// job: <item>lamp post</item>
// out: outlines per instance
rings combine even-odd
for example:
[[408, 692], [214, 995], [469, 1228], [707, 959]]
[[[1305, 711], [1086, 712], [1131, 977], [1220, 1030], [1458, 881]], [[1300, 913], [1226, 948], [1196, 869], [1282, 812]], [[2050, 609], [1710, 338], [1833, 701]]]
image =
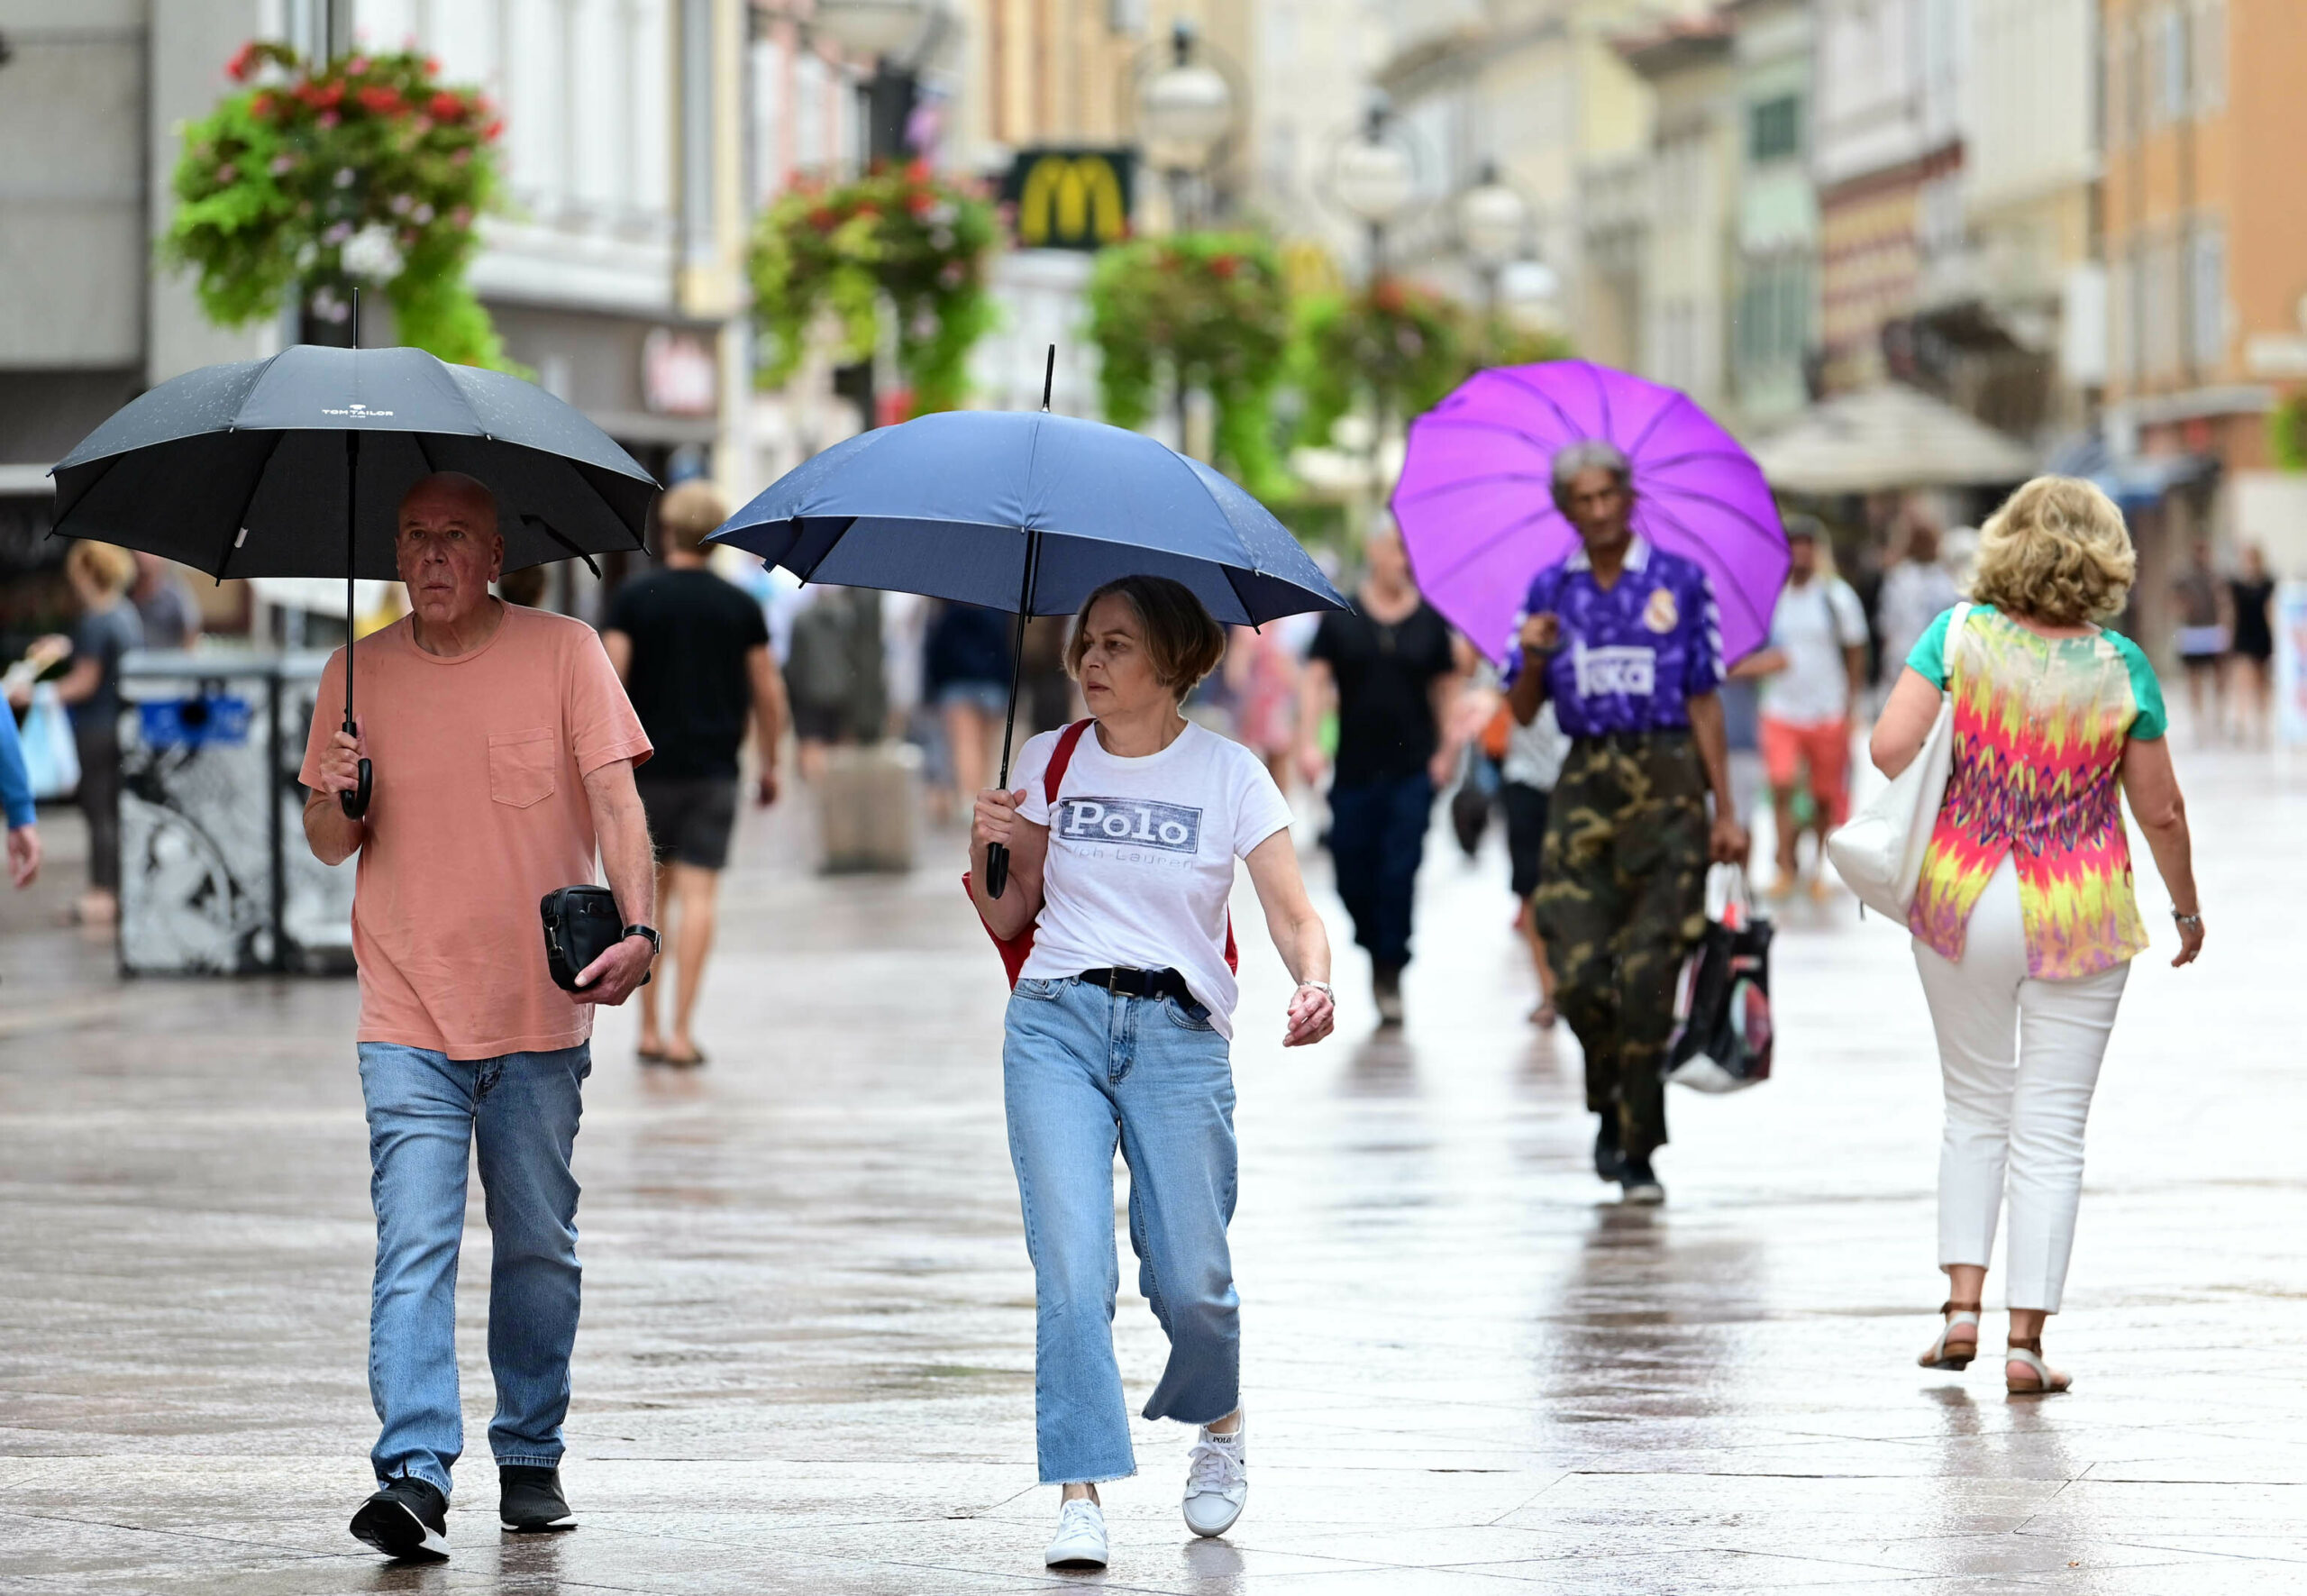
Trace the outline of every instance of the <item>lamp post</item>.
[[1174, 229], [1201, 220], [1191, 194], [1196, 178], [1205, 173], [1216, 152], [1233, 129], [1236, 116], [1235, 92], [1225, 73], [1210, 61], [1192, 23], [1180, 19], [1172, 31], [1169, 64], [1142, 75], [1136, 93], [1137, 125], [1147, 161], [1163, 172], [1170, 187]]
[[1459, 194], [1454, 209], [1459, 242], [1483, 282], [1486, 314], [1494, 321], [1501, 310], [1501, 276], [1508, 264], [1522, 256], [1532, 210], [1522, 195], [1501, 179], [1496, 161], [1485, 160], [1476, 184]]
[[1393, 123], [1390, 101], [1381, 93], [1372, 96], [1356, 134], [1338, 144], [1331, 162], [1330, 188], [1338, 205], [1365, 225], [1369, 245], [1369, 275], [1373, 283], [1384, 275], [1387, 228], [1412, 209], [1417, 198], [1417, 160]]
[[907, 62], [918, 55], [944, 15], [937, 0], [818, 0], [808, 22], [814, 33], [839, 46], [847, 59], [874, 59], [874, 74], [858, 85], [863, 126], [863, 165], [904, 159], [906, 133], [918, 96], [917, 72]]

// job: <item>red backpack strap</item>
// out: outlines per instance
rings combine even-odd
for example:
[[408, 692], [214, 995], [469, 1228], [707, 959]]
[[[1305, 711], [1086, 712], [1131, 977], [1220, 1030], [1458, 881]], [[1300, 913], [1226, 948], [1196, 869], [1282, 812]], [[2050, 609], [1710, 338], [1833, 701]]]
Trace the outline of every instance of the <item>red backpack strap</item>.
[[1086, 718], [1068, 725], [1060, 733], [1044, 771], [1043, 782], [1045, 807], [1053, 806], [1060, 788], [1082, 735], [1094, 723], [1093, 719]]

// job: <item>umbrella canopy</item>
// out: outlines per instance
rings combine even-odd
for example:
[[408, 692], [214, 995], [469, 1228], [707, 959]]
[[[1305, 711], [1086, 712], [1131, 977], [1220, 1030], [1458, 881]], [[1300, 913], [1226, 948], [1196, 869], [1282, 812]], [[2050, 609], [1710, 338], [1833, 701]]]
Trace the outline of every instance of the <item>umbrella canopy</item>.
[[1783, 491], [1817, 494], [1864, 493], [1901, 488], [2014, 484], [2035, 474], [2038, 460], [2032, 451], [1967, 414], [1910, 386], [1894, 382], [1822, 400], [1756, 446], [1755, 453], [1771, 484]]
[[411, 485], [432, 471], [465, 471], [497, 494], [507, 570], [616, 549], [642, 550], [647, 509], [658, 488], [650, 474], [579, 411], [508, 374], [447, 364], [415, 348], [359, 350], [296, 345], [266, 360], [206, 367], [157, 386], [111, 416], [58, 464], [55, 534], [98, 539], [149, 552], [215, 576], [346, 577], [348, 482], [354, 483], [351, 576], [393, 580], [398, 501]]
[[1762, 644], [1789, 564], [1784, 531], [1769, 487], [1753, 460], [1725, 430], [1683, 394], [1618, 370], [1577, 360], [1480, 371], [1411, 425], [1405, 465], [1391, 502], [1422, 592], [1478, 648], [1502, 662], [1524, 598], [1536, 574], [1577, 552], [1582, 541], [1551, 498], [1551, 461], [1561, 449], [1582, 441], [1606, 440], [1624, 452], [1633, 469], [1633, 529], [1653, 545], [1699, 561], [1714, 582], [1726, 655], [1736, 661]]
[[1256, 499], [1216, 470], [1136, 432], [1047, 413], [961, 411], [933, 414], [843, 441], [794, 469], [738, 512], [707, 541], [736, 546], [811, 582], [912, 592], [1029, 615], [1070, 614], [1099, 584], [1124, 575], [1171, 576], [1193, 590], [1220, 623], [1257, 625], [1289, 614], [1347, 606], [1311, 558]]

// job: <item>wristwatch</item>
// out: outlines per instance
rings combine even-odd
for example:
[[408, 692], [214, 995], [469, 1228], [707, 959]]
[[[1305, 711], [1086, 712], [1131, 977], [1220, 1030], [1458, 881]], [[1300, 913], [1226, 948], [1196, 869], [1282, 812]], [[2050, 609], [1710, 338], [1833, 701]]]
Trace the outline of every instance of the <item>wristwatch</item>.
[[1304, 980], [1298, 983], [1299, 990], [1316, 990], [1335, 1003], [1335, 995], [1332, 987], [1327, 982], [1309, 980]]
[[621, 939], [640, 936], [647, 940], [652, 945], [653, 958], [661, 953], [661, 939], [659, 932], [653, 927], [642, 924], [635, 924], [625, 926], [621, 933]]

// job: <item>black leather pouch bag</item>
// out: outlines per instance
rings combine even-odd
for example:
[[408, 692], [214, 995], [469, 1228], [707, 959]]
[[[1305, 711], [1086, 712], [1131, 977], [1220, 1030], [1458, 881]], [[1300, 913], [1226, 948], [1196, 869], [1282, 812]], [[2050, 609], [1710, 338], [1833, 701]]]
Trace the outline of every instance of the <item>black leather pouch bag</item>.
[[561, 888], [545, 895], [540, 903], [549, 969], [554, 981], [565, 990], [577, 991], [577, 977], [622, 938], [623, 924], [611, 889], [598, 885], [579, 885]]

